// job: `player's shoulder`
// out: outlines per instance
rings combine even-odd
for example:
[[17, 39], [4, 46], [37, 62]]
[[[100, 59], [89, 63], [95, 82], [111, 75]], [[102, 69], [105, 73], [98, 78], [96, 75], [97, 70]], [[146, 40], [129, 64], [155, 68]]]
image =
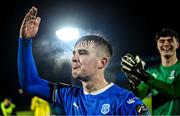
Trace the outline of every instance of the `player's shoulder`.
[[127, 94], [131, 91], [129, 91], [125, 88], [120, 87], [119, 85], [113, 84], [112, 89], [111, 87], [111, 91], [113, 91], [113, 93], [118, 94], [122, 94], [120, 95], [124, 94]]
[[175, 65], [176, 68], [180, 68], [180, 61], [179, 59]]
[[115, 84], [113, 85], [111, 90], [115, 92], [115, 91], [120, 94], [126, 94], [126, 95], [130, 93], [133, 93], [127, 89]]
[[131, 112], [132, 114], [136, 114], [149, 115], [150, 114], [149, 110], [146, 106], [142, 101], [141, 99], [136, 96], [131, 92], [129, 92], [129, 93], [125, 99], [121, 107], [127, 110], [127, 112]]
[[131, 92], [130, 91], [126, 97], [124, 102], [128, 105], [130, 106], [136, 104], [142, 104], [143, 103], [141, 99], [136, 96]]
[[72, 85], [64, 83], [58, 83], [57, 86], [57, 90], [60, 91], [62, 92], [60, 93], [64, 93], [74, 95], [76, 96], [84, 90], [81, 89], [83, 88], [75, 85]]
[[120, 105], [123, 101], [124, 103], [124, 101], [126, 98], [134, 95], [133, 93], [125, 88], [123, 88], [115, 84], [114, 84], [111, 89], [112, 93], [111, 91], [112, 95], [113, 95], [117, 97], [117, 100], [118, 98], [120, 102], [121, 101]]
[[146, 72], [150, 73], [150, 74], [155, 72], [159, 72], [160, 70], [161, 65], [159, 64], [155, 64], [157, 65], [154, 65], [146, 69]]
[[116, 94], [117, 98], [118, 98], [117, 102], [117, 106], [121, 109], [122, 113], [127, 114], [133, 115], [136, 114], [143, 114], [147, 115], [150, 114], [148, 109], [144, 103], [143, 103], [141, 99], [134, 95], [133, 92], [130, 91], [117, 85], [112, 86], [114, 87], [114, 90], [117, 91], [113, 93]]
[[178, 64], [180, 65], [180, 60], [178, 60], [177, 63]]
[[160, 68], [161, 64], [158, 64], [150, 66], [147, 70], [155, 70], [159, 68]]

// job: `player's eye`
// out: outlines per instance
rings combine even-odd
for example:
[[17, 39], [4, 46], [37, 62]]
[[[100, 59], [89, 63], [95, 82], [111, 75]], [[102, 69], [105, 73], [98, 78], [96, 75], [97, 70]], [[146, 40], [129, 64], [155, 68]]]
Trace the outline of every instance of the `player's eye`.
[[169, 39], [167, 40], [169, 43], [173, 42], [173, 39]]
[[162, 40], [159, 40], [159, 43], [164, 43], [164, 40], [160, 39]]
[[73, 51], [72, 53], [73, 57], [75, 55], [75, 51]]
[[85, 50], [80, 50], [79, 53], [79, 55], [87, 55], [89, 53]]

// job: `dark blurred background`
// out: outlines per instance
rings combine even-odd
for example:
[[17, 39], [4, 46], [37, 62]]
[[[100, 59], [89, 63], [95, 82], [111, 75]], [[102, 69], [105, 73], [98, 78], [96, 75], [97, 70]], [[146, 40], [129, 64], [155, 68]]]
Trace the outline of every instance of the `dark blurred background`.
[[[180, 18], [179, 5], [175, 0], [167, 1], [154, 1], [150, 0], [146, 1], [132, 0], [15, 0], [13, 1], [7, 1], [1, 4], [1, 49], [1, 57], [0, 93], [0, 100], [2, 101], [6, 96], [10, 96], [17, 106], [18, 110], [24, 110], [29, 109], [30, 100], [32, 96], [26, 93], [22, 92], [18, 82], [17, 67], [17, 52], [19, 31], [21, 23], [26, 13], [32, 6], [36, 6], [39, 10], [38, 14], [42, 19], [38, 34], [33, 43], [33, 50], [37, 68], [40, 76], [43, 78], [53, 82], [62, 82], [80, 85], [77, 81], [72, 79], [71, 74], [71, 70], [69, 60], [61, 56], [65, 54], [66, 46], [69, 46], [68, 43], [64, 43], [56, 38], [55, 32], [60, 26], [69, 25], [74, 25], [89, 33], [94, 32], [103, 34], [113, 44], [114, 54], [106, 73], [107, 80], [111, 81], [125, 88], [128, 88], [127, 80], [123, 73], [120, 70], [120, 58], [127, 53], [137, 54], [146, 61], [147, 67], [154, 64], [159, 63], [158, 53], [154, 39], [156, 32], [165, 27], [168, 27], [173, 29], [180, 33], [179, 24]], [[179, 50], [177, 55], [180, 56]]]

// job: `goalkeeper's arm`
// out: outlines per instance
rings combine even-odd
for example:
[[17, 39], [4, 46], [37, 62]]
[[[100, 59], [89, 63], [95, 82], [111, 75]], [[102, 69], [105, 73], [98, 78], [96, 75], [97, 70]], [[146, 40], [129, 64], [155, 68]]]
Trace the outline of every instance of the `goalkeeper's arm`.
[[132, 75], [125, 73], [126, 77], [127, 76], [129, 83], [130, 87], [129, 85], [131, 91], [138, 97], [142, 99], [147, 96], [150, 92], [150, 89], [147, 84], [146, 84], [139, 79], [133, 75]]
[[135, 76], [146, 83], [148, 86], [156, 90], [160, 93], [168, 97], [172, 98], [176, 98], [180, 96], [180, 79], [175, 81], [171, 84], [169, 84], [165, 82], [158, 80], [154, 78], [148, 73], [144, 70], [144, 68], [142, 60], [138, 57], [134, 58], [131, 54], [129, 54], [125, 55], [122, 59], [121, 66], [122, 64], [122, 71], [124, 72]]

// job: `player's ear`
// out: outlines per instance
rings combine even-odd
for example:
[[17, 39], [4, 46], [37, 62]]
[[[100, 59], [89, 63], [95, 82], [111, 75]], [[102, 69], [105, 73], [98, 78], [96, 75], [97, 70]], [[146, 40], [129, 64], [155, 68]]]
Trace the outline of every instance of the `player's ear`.
[[106, 67], [107, 63], [108, 63], [108, 59], [105, 57], [104, 57], [100, 59], [98, 63], [98, 69], [102, 69], [102, 68]]
[[179, 41], [175, 40], [178, 42], [176, 42], [177, 46], [177, 50], [179, 47]]

